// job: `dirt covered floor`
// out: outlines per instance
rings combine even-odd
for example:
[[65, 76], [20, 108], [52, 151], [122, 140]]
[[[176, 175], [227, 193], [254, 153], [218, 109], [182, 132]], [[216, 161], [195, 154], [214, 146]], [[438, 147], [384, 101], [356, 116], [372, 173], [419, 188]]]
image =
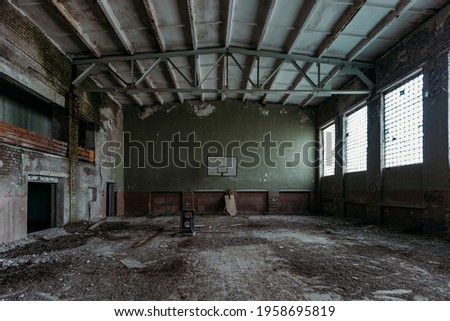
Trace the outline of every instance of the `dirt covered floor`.
[[328, 217], [302, 216], [239, 216], [235, 217], [219, 216], [196, 216], [197, 233], [194, 237], [177, 236], [179, 218], [174, 216], [167, 217], [111, 218], [94, 228], [91, 223], [83, 223], [31, 234], [26, 240], [0, 245], [0, 300], [450, 300], [450, 242], [418, 235], [402, 234], [380, 227], [363, 225]]

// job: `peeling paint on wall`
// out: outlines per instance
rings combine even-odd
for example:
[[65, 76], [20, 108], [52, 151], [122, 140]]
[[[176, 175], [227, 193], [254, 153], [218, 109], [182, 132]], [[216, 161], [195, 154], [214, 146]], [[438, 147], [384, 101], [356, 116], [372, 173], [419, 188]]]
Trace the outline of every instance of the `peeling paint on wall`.
[[104, 128], [108, 128], [112, 131], [113, 131], [115, 126], [114, 125], [114, 121], [112, 119], [108, 119], [110, 120], [105, 121], [103, 127]]
[[160, 107], [156, 106], [152, 106], [154, 107], [146, 107], [143, 111], [139, 113], [139, 117], [142, 121], [143, 120], [149, 117], [158, 111], [159, 111]]
[[259, 111], [262, 116], [267, 117], [268, 117], [270, 113], [269, 110], [264, 109], [266, 108], [260, 107], [259, 106]]
[[260, 178], [259, 182], [264, 184], [268, 182], [269, 182], [269, 177], [273, 174], [271, 173], [265, 173], [261, 179]]
[[193, 101], [188, 101], [188, 103], [192, 108], [194, 113], [199, 117], [207, 117], [209, 116], [216, 111], [216, 107], [211, 104], [205, 102]]
[[[234, 100], [220, 101], [194, 102], [186, 100], [184, 104], [169, 104], [161, 106], [159, 111], [144, 120], [139, 119], [140, 112], [144, 110], [137, 107], [125, 109], [125, 132], [131, 132], [132, 140], [153, 141], [152, 150], [146, 158], [152, 162], [163, 161], [168, 163], [167, 167], [161, 168], [145, 165], [142, 169], [133, 164], [125, 170], [125, 191], [136, 193], [158, 191], [196, 189], [227, 189], [231, 186], [238, 189], [259, 189], [276, 190], [280, 188], [294, 188], [313, 189], [314, 185], [310, 183], [315, 176], [315, 168], [307, 166], [301, 162], [296, 165], [292, 163], [292, 168], [287, 166], [296, 159], [294, 153], [301, 150], [302, 146], [315, 139], [315, 109], [306, 108], [312, 121], [299, 127], [298, 113], [300, 110], [297, 106], [263, 105], [253, 101], [242, 102]], [[187, 163], [185, 168], [175, 164], [173, 154], [166, 154], [176, 133], [180, 142], [188, 141], [193, 154], [183, 152], [180, 156], [182, 161], [189, 160], [188, 154], [193, 156], [197, 160], [205, 160], [208, 153], [215, 153], [213, 149], [207, 150], [207, 148], [220, 145], [225, 149], [220, 154], [238, 156], [238, 161], [249, 166], [239, 166], [238, 175], [232, 178], [219, 180], [212, 177], [207, 177], [204, 167], [192, 166]], [[279, 147], [282, 142], [292, 142], [292, 146], [288, 143], [283, 150], [283, 156], [271, 148], [270, 161], [278, 162], [276, 168], [268, 164], [269, 159], [261, 146], [268, 132]], [[211, 111], [215, 108], [214, 113], [202, 118], [195, 113], [195, 106]], [[138, 154], [127, 150], [124, 159], [128, 158], [136, 164]], [[269, 111], [269, 116], [265, 117], [260, 114], [260, 108]], [[285, 106], [287, 114], [283, 115], [279, 112]], [[174, 105], [176, 109], [170, 113], [166, 111]], [[251, 162], [250, 155], [255, 155], [255, 162]], [[198, 141], [201, 149], [193, 148]], [[168, 124], [176, 124], [175, 127]], [[248, 150], [250, 154], [244, 154]]]
[[175, 108], [176, 110], [176, 107], [178, 106], [174, 105], [172, 106], [166, 110], [167, 115], [168, 114], [171, 113]]
[[31, 164], [31, 162], [29, 158], [29, 155], [25, 154], [20, 155], [22, 156], [22, 171], [25, 171], [27, 167], [29, 167]]
[[[139, 117], [142, 121], [143, 120], [151, 116], [157, 112], [161, 111], [165, 111], [168, 114], [175, 110], [178, 106], [176, 105], [171, 105], [170, 107], [166, 106], [165, 106], [155, 105], [157, 106], [145, 107], [144, 110], [139, 113]], [[215, 109], [214, 105], [213, 108]]]
[[309, 115], [307, 111], [303, 110], [301, 110], [298, 115], [299, 120], [300, 124], [304, 124], [311, 123], [312, 120], [310, 115]]

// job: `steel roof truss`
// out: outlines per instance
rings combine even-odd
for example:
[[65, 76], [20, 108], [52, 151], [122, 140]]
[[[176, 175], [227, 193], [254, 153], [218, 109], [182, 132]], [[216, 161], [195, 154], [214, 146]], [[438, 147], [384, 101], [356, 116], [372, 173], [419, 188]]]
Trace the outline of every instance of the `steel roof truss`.
[[[122, 89], [131, 89], [154, 93], [175, 93], [181, 96], [184, 93], [212, 93], [225, 95], [230, 94], [244, 94], [248, 95], [259, 94], [281, 93], [286, 95], [299, 93], [315, 95], [348, 94], [349, 91], [331, 90], [331, 86], [323, 86], [328, 82], [321, 80], [321, 64], [335, 65], [334, 69], [328, 76], [328, 81], [332, 81], [339, 75], [345, 74], [358, 76], [367, 86], [368, 90], [352, 91], [351, 94], [365, 94], [374, 88], [374, 84], [364, 73], [360, 68], [371, 68], [372, 64], [309, 57], [305, 60], [296, 55], [288, 55], [270, 52], [260, 52], [236, 48], [217, 48], [214, 49], [178, 52], [179, 56], [175, 52], [143, 55], [134, 55], [126, 58], [121, 62], [129, 62], [130, 67], [131, 81], [127, 82], [116, 72], [111, 63], [120, 60], [101, 58], [87, 61], [83, 60], [86, 64], [90, 63], [87, 69], [73, 81], [73, 85], [78, 86], [95, 71], [106, 70], [120, 83], [122, 87], [110, 89], [114, 91], [127, 92]], [[150, 78], [152, 72], [163, 60], [175, 72], [179, 73], [189, 86], [188, 88], [179, 86], [172, 88], [152, 88], [137, 87]], [[190, 80], [177, 64], [176, 57], [186, 57], [193, 56], [193, 61], [197, 60], [199, 55], [211, 54], [211, 52], [220, 54], [219, 58], [215, 61], [208, 73], [200, 80], [194, 79], [194, 82]], [[272, 90], [270, 84], [272, 78], [279, 74], [281, 69], [286, 63], [290, 63], [304, 80], [308, 83], [311, 89], [296, 90], [296, 87], [291, 87], [287, 90]], [[249, 89], [229, 88], [230, 69], [234, 64], [239, 68], [244, 78], [252, 85]], [[255, 71], [257, 75], [256, 84], [249, 76], [240, 62], [236, 59], [235, 54], [254, 56], [256, 61]], [[220, 65], [224, 70], [224, 77], [221, 88], [202, 88], [213, 72]], [[262, 71], [261, 57], [278, 58], [283, 59], [266, 78], [261, 79]], [[140, 71], [138, 80], [133, 84], [134, 64], [143, 64], [141, 59], [149, 59], [149, 57], [157, 59], [148, 68]], [[309, 67], [313, 60], [317, 66], [317, 84], [305, 68], [300, 66], [300, 62]], [[87, 88], [88, 91], [96, 91], [96, 88]], [[80, 61], [75, 61], [73, 65], [79, 65]], [[230, 65], [230, 58], [234, 63]], [[105, 91], [104, 87], [100, 89], [101, 91]], [[339, 71], [338, 75], [333, 71]]]

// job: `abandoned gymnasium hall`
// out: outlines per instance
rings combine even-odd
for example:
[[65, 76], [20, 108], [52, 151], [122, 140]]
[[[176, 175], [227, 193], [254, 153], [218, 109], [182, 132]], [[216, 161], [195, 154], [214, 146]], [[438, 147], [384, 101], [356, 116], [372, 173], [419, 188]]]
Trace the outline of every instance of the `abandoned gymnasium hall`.
[[0, 301], [450, 301], [450, 98], [449, 94], [450, 44], [450, 5], [448, 0], [0, 0]]

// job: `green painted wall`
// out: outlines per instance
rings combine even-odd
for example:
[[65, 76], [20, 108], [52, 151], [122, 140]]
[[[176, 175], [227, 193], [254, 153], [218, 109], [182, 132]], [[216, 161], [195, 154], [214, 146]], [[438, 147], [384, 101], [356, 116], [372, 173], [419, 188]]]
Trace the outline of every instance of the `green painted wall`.
[[[315, 114], [312, 109], [302, 110], [298, 107], [264, 106], [254, 103], [243, 103], [236, 101], [214, 101], [212, 102], [190, 102], [184, 104], [153, 107], [142, 110], [135, 108], [126, 108], [124, 112], [124, 132], [129, 134], [130, 139], [124, 138], [124, 160], [129, 159], [128, 166], [125, 160], [125, 192], [206, 190], [217, 189], [256, 189], [275, 190], [288, 188], [293, 189], [315, 189], [315, 167], [306, 163], [302, 148], [309, 142], [309, 161], [313, 164], [316, 154], [313, 143], [315, 139]], [[170, 141], [174, 141], [174, 136], [179, 135], [179, 141], [190, 141], [180, 154], [179, 161], [188, 160], [187, 150], [194, 151], [194, 145], [199, 146], [195, 150], [193, 160], [203, 160], [205, 165], [208, 155], [222, 156], [222, 151], [214, 155], [214, 148], [209, 149], [209, 154], [205, 149], [212, 140], [225, 147], [234, 140], [238, 148], [233, 149], [234, 153], [224, 152], [225, 156], [236, 156], [239, 163], [246, 162], [246, 166], [239, 166], [236, 177], [216, 177], [207, 175], [206, 165], [181, 168], [174, 164], [174, 157], [169, 157], [169, 166], [165, 168], [156, 168], [149, 166], [147, 159], [161, 160], [161, 147], [169, 145]], [[144, 143], [150, 141], [150, 148], [145, 149], [149, 156], [145, 159], [142, 145], [136, 141]], [[286, 163], [295, 160], [294, 153], [299, 153], [300, 164], [288, 165]], [[274, 147], [270, 148], [264, 143], [264, 137], [268, 138], [270, 134]], [[255, 166], [248, 167], [249, 162], [259, 158], [260, 162]], [[285, 146], [283, 155], [281, 146]], [[155, 147], [152, 152], [152, 143]]]

